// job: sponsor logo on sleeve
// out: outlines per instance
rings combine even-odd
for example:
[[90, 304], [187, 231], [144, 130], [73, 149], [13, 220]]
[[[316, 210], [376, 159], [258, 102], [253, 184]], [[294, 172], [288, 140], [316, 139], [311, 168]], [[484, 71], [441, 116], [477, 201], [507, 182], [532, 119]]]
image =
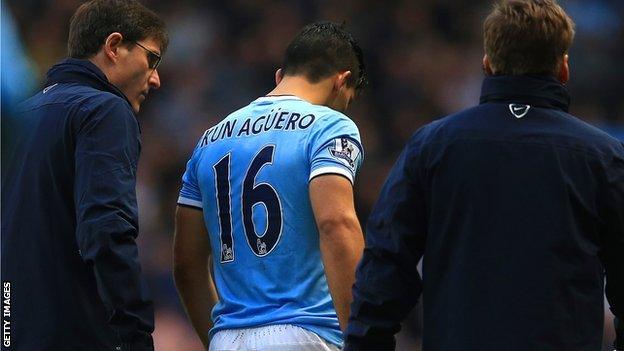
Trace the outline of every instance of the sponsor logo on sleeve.
[[350, 139], [345, 137], [340, 138], [336, 138], [333, 142], [329, 149], [330, 155], [352, 169], [355, 169], [357, 159], [360, 153], [359, 147]]

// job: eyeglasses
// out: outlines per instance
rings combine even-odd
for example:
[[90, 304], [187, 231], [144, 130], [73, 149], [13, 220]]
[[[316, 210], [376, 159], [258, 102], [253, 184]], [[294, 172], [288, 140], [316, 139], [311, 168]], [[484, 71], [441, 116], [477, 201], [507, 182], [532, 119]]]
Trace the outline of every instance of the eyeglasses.
[[153, 70], [157, 69], [162, 59], [161, 55], [147, 48], [141, 44], [135, 41], [130, 41], [140, 47], [147, 52], [148, 63], [148, 67]]

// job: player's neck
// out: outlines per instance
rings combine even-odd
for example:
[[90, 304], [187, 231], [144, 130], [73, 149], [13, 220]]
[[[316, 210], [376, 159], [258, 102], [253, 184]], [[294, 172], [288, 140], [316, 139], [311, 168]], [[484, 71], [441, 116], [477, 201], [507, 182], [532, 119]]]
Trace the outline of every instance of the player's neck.
[[332, 92], [332, 82], [328, 79], [320, 81], [316, 83], [311, 83], [303, 77], [297, 76], [285, 76], [272, 91], [267, 94], [268, 96], [275, 95], [293, 95], [312, 104], [321, 105], [325, 105], [329, 99]]

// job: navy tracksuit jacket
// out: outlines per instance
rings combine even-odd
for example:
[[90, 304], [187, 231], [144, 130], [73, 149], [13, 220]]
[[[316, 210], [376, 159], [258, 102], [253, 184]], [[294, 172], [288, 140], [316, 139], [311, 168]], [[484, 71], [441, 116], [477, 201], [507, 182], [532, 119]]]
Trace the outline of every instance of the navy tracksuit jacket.
[[[423, 351], [601, 351], [603, 331], [603, 287], [606, 274], [606, 292], [614, 315], [624, 321], [624, 144], [567, 113], [569, 100], [566, 89], [553, 78], [534, 76], [494, 76], [484, 79], [480, 105], [428, 124], [415, 133], [392, 169], [368, 222], [365, 253], [357, 271], [351, 315], [346, 334], [346, 350], [385, 350], [395, 348], [393, 335], [423, 292]], [[624, 349], [624, 330], [620, 324], [618, 331], [618, 349]], [[417, 264], [423, 256], [423, 279], [417, 272]]]
[[2, 182], [2, 280], [10, 284], [10, 350], [23, 351], [105, 350], [109, 351], [152, 350], [153, 308], [141, 276], [135, 239], [138, 231], [138, 218], [135, 188], [136, 170], [140, 150], [139, 127], [129, 102], [95, 65], [85, 60], [68, 59], [50, 69], [45, 89], [19, 105], [11, 117], [3, 116], [3, 129], [8, 127], [9, 142], [3, 141]]

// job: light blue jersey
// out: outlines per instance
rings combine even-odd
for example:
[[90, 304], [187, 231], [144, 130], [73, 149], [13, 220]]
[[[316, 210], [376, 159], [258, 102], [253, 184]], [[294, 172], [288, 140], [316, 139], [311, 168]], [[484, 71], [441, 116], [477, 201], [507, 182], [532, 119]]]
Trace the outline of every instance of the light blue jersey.
[[319, 236], [309, 198], [309, 181], [316, 176], [329, 173], [342, 175], [353, 182], [363, 156], [359, 133], [355, 124], [344, 115], [325, 106], [314, 105], [293, 96], [272, 96], [259, 98], [247, 106], [235, 112], [205, 132], [194, 151], [183, 176], [183, 184], [178, 204], [202, 209], [212, 248], [215, 281], [219, 296], [219, 301], [212, 312], [213, 326], [210, 335], [220, 330], [276, 324], [293, 324], [310, 330], [332, 343], [341, 346], [343, 339], [329, 291], [319, 249]]

